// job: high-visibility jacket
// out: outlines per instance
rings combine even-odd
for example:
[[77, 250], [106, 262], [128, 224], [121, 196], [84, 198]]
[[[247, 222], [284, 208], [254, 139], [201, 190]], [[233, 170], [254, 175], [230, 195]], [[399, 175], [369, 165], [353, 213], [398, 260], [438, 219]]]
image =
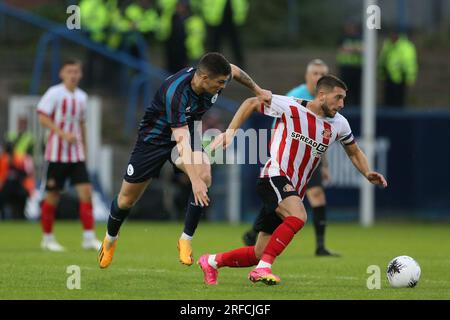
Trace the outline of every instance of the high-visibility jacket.
[[124, 39], [132, 42], [136, 40], [132, 32], [136, 32], [144, 34], [156, 30], [158, 26], [159, 20], [157, 12], [153, 9], [145, 9], [138, 4], [132, 3], [126, 7], [123, 14], [118, 7], [112, 8], [110, 33], [107, 42], [108, 47], [115, 49], [119, 47]]
[[400, 36], [397, 41], [393, 42], [390, 38], [384, 41], [379, 60], [379, 72], [382, 79], [389, 77], [392, 82], [399, 84], [405, 82], [409, 85], [411, 85], [416, 81], [418, 65], [417, 64], [416, 50], [414, 44], [404, 36]]
[[109, 25], [108, 32], [106, 36], [105, 42], [108, 48], [115, 50], [119, 48], [122, 42], [123, 34], [131, 31], [131, 24], [122, 13], [119, 8], [116, 0], [108, 0]]
[[[198, 14], [192, 14], [184, 20], [184, 26], [186, 35], [185, 44], [188, 56], [190, 60], [198, 60], [205, 52], [204, 44], [206, 36], [206, 28], [203, 20]], [[175, 12], [177, 0], [159, 0], [158, 4], [161, 10], [160, 21], [156, 35], [158, 40], [165, 41], [169, 38], [172, 32], [172, 18]], [[195, 8], [197, 8], [191, 0], [191, 11], [196, 12]]]
[[360, 67], [362, 64], [362, 40], [358, 38], [347, 38], [344, 39], [336, 58], [338, 65], [343, 66], [347, 66]]
[[8, 133], [7, 137], [7, 141], [11, 144], [13, 149], [13, 153], [22, 156], [28, 153], [33, 145], [34, 143], [34, 138], [32, 133], [27, 131], [24, 132], [20, 134], [14, 133]]
[[125, 17], [130, 23], [135, 25], [137, 31], [141, 33], [145, 33], [153, 31], [157, 28], [158, 22], [158, 16], [157, 12], [153, 9], [145, 9], [137, 4], [133, 3], [126, 7], [125, 12]]
[[12, 154], [4, 153], [0, 154], [0, 190], [8, 177], [9, 171], [15, 169], [25, 173], [25, 175], [21, 182], [26, 191], [31, 195], [35, 188], [34, 170], [33, 159], [28, 153], [34, 142], [34, 136], [29, 132], [25, 132], [19, 135], [15, 133], [9, 133], [7, 136], [7, 140], [12, 146]]
[[190, 60], [197, 60], [203, 55], [205, 51], [204, 44], [206, 36], [206, 30], [205, 25], [203, 20], [200, 16], [196, 15], [192, 15], [186, 19], [184, 23], [186, 32], [186, 37], [185, 44], [188, 56]]
[[[223, 19], [224, 12], [227, 0], [202, 0], [202, 10], [203, 16], [207, 24], [211, 26], [216, 26], [220, 25]], [[233, 15], [233, 21], [237, 26], [243, 25], [246, 20], [248, 12], [249, 6], [248, 0], [228, 0], [231, 1], [231, 7]]]
[[109, 24], [109, 14], [108, 9], [106, 3], [102, 0], [81, 0], [79, 4], [80, 8], [81, 20], [81, 26], [91, 33], [91, 39], [96, 42], [103, 42], [106, 38], [106, 29]]
[[163, 41], [167, 40], [170, 36], [172, 30], [171, 26], [172, 22], [172, 17], [175, 11], [177, 0], [158, 0], [158, 7], [160, 8], [160, 12], [159, 25], [156, 33], [156, 37], [159, 41]]

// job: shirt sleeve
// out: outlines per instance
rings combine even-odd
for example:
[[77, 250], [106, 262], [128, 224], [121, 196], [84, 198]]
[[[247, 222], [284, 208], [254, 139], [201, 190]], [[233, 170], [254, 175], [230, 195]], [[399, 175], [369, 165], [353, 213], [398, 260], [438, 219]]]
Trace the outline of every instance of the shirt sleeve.
[[272, 117], [279, 118], [281, 117], [283, 113], [290, 113], [290, 109], [289, 106], [292, 105], [296, 105], [297, 103], [291, 98], [286, 96], [276, 95], [272, 95], [272, 99], [270, 107], [263, 104], [261, 104], [261, 113], [265, 113], [264, 114]]
[[49, 116], [51, 116], [54, 112], [57, 101], [56, 100], [55, 91], [51, 88], [49, 88], [41, 98], [37, 106], [37, 112], [39, 113], [43, 113]]
[[171, 128], [175, 128], [182, 127], [187, 125], [186, 114], [186, 107], [188, 100], [187, 93], [182, 93], [184, 91], [176, 89], [173, 95], [167, 94], [165, 104], [166, 117], [169, 124]]
[[356, 142], [353, 135], [349, 124], [347, 120], [343, 116], [342, 119], [339, 135], [338, 139], [341, 143], [343, 145], [350, 145]]

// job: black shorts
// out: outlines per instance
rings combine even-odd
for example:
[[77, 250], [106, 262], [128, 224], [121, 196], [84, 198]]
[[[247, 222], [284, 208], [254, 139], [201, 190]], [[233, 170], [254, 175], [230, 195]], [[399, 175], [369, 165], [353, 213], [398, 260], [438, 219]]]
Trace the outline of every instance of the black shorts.
[[46, 179], [46, 191], [59, 191], [63, 189], [67, 179], [70, 179], [71, 185], [75, 185], [85, 183], [90, 183], [89, 176], [86, 167], [85, 162], [68, 163], [54, 162], [49, 162], [48, 165]]
[[320, 163], [319, 165], [313, 173], [306, 187], [308, 189], [314, 187], [323, 187], [323, 185], [321, 169], [322, 164]]
[[290, 196], [299, 196], [289, 179], [284, 176], [275, 176], [277, 177], [265, 178], [259, 178], [257, 184], [256, 190], [263, 202], [263, 206], [255, 222], [255, 231], [262, 231], [271, 235], [275, 229], [282, 223], [282, 219], [277, 215], [275, 211], [281, 201]]
[[[141, 137], [138, 137], [130, 157], [124, 177], [124, 180], [130, 183], [138, 183], [146, 181], [151, 178], [158, 178], [161, 170], [166, 161], [169, 161], [174, 167], [177, 172], [178, 170], [174, 164], [174, 161], [179, 157], [178, 149], [175, 142], [172, 142], [166, 145], [159, 145], [143, 141]], [[204, 151], [202, 146], [196, 146], [193, 142], [193, 136], [191, 132], [191, 144], [193, 151]]]

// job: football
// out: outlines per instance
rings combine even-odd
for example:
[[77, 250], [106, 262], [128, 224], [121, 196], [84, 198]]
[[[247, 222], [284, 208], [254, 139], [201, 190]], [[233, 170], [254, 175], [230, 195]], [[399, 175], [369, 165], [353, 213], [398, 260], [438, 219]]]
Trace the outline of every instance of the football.
[[387, 277], [389, 282], [392, 287], [397, 288], [409, 287], [411, 288], [416, 286], [420, 278], [421, 273], [421, 269], [418, 263], [412, 258], [408, 256], [398, 256], [390, 261], [387, 268]]

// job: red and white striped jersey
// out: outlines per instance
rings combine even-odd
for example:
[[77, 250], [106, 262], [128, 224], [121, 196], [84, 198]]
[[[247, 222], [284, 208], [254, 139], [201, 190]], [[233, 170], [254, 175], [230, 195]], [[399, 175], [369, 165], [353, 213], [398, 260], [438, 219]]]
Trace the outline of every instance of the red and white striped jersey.
[[59, 128], [66, 132], [72, 133], [76, 135], [77, 139], [76, 143], [70, 144], [52, 131], [49, 132], [45, 151], [45, 160], [52, 162], [72, 163], [85, 161], [85, 156], [82, 138], [82, 133], [81, 122], [85, 121], [87, 97], [87, 93], [77, 87], [74, 92], [69, 91], [62, 83], [51, 87], [47, 90], [40, 100], [37, 107], [37, 112], [47, 114]]
[[313, 172], [317, 167], [324, 153], [333, 142], [338, 141], [345, 145], [354, 144], [354, 138], [348, 122], [341, 114], [337, 113], [334, 118], [322, 118], [315, 114], [304, 106], [300, 104], [300, 101], [292, 97], [273, 95], [271, 104], [269, 107], [262, 105], [260, 110], [265, 114], [277, 118], [270, 144], [270, 158], [261, 171], [260, 177], [265, 177], [284, 176], [288, 177], [302, 200], [306, 190], [306, 186]]

